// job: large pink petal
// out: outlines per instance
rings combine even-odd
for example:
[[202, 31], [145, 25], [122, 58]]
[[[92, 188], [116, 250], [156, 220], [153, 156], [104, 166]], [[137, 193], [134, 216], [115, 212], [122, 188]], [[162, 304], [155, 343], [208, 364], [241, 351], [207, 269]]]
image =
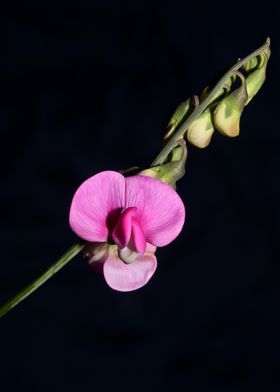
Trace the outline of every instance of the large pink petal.
[[143, 229], [146, 241], [151, 243], [156, 246], [164, 246], [168, 244], [176, 238], [182, 229], [185, 218], [185, 209], [182, 200], [173, 188], [159, 180], [146, 176], [133, 176], [126, 179], [125, 207], [138, 207], [135, 215]]
[[119, 173], [111, 171], [104, 171], [90, 178], [81, 184], [74, 196], [71, 204], [69, 221], [72, 229], [76, 234], [85, 240], [93, 242], [102, 242], [108, 240], [109, 228], [117, 222], [109, 222], [113, 219], [116, 212], [124, 207], [125, 195], [125, 178]]
[[110, 254], [108, 258], [105, 262], [103, 266], [103, 271], [105, 279], [108, 285], [115, 290], [124, 292], [131, 291], [138, 289], [145, 285], [150, 279], [154, 273], [156, 269], [157, 265], [157, 260], [154, 254], [150, 253], [146, 255], [139, 256], [135, 261], [130, 264], [126, 264], [120, 260], [116, 252]]

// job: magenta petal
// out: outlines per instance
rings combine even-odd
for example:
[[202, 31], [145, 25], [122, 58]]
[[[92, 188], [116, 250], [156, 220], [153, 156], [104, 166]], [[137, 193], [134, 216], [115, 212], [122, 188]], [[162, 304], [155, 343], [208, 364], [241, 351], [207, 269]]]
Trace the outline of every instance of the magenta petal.
[[141, 225], [139, 222], [136, 218], [132, 218], [132, 237], [134, 245], [135, 248], [138, 253], [143, 254], [145, 253], [146, 249], [146, 242], [143, 230]]
[[122, 212], [114, 229], [112, 235], [112, 237], [115, 243], [121, 248], [123, 248], [127, 246], [131, 236], [132, 224], [132, 218], [135, 214], [136, 208], [130, 207], [132, 208], [128, 208]]
[[103, 267], [103, 271], [105, 279], [108, 285], [115, 290], [124, 292], [131, 291], [138, 289], [145, 285], [150, 279], [154, 273], [156, 269], [157, 265], [157, 260], [154, 254], [139, 256], [134, 262], [130, 264], [126, 264], [120, 260], [116, 252], [110, 254], [108, 258], [105, 262]]
[[93, 242], [102, 242], [108, 240], [108, 216], [118, 209], [123, 208], [125, 199], [125, 178], [119, 173], [111, 171], [104, 171], [90, 178], [81, 184], [74, 196], [71, 204], [69, 221], [72, 229], [77, 235], [85, 240]]
[[135, 216], [141, 225], [143, 229], [146, 241], [156, 246], [163, 246], [168, 244], [176, 238], [182, 229], [185, 218], [185, 210], [183, 202], [177, 193], [168, 185], [159, 180], [146, 176], [133, 176], [126, 179], [126, 186], [125, 205], [127, 208], [133, 206], [137, 208]]

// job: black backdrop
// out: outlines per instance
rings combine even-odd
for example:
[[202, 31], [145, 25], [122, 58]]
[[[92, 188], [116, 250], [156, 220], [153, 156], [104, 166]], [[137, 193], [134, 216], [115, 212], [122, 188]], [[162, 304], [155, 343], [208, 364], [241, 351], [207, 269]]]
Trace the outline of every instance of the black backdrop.
[[37, 3], [9, 1], [1, 6], [0, 115], [1, 147], [1, 253], [0, 298], [2, 303], [45, 269], [77, 239], [68, 226], [68, 212], [73, 192], [82, 181], [101, 170], [117, 170], [135, 165], [146, 166], [159, 153], [161, 133], [178, 103], [203, 89], [215, 75], [262, 44], [268, 34], [272, 40], [272, 52], [266, 85], [243, 113], [240, 138], [228, 139], [216, 133], [209, 147], [202, 151], [190, 146], [186, 177], [179, 182], [178, 191], [186, 204], [187, 218], [182, 235], [169, 246], [158, 250], [158, 270], [148, 285], [133, 293], [118, 293], [107, 287], [102, 277], [93, 272], [79, 256], [37, 292], [0, 321], [1, 341], [0, 391], [108, 391], [112, 389], [124, 391], [279, 391], [279, 307], [280, 285], [279, 252], [279, 115], [277, 90], [279, 86], [279, 63], [278, 10], [274, 5], [233, 4], [135, 1], [129, 2], [98, 1], [62, 3], [43, 1]]

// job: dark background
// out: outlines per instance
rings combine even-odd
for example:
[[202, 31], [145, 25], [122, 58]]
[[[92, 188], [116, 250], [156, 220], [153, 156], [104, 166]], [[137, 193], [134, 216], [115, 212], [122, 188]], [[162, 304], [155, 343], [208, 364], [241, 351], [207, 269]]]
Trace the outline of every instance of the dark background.
[[69, 207], [74, 191], [81, 182], [101, 170], [117, 170], [135, 165], [148, 166], [160, 150], [161, 134], [177, 104], [194, 93], [199, 94], [215, 75], [260, 46], [269, 34], [272, 40], [272, 52], [266, 84], [244, 112], [241, 122], [241, 136], [235, 139], [225, 138], [216, 132], [209, 147], [203, 151], [190, 146], [186, 177], [179, 182], [178, 191], [186, 205], [187, 217], [183, 232], [170, 246], [158, 250], [158, 270], [147, 286], [133, 293], [118, 293], [109, 288], [102, 277], [91, 270], [82, 257], [78, 257], [39, 290], [0, 321], [1, 344], [0, 391], [144, 391], [279, 391], [279, 326], [280, 273], [279, 262], [279, 40], [279, 13], [277, 7], [266, 1], [262, 5], [225, 3], [131, 1], [51, 2], [45, 0], [36, 3], [10, 1], [1, 5], [0, 75], [1, 193], [0, 199], [1, 247], [0, 298], [2, 303], [37, 276], [61, 255], [77, 239], [68, 226]]

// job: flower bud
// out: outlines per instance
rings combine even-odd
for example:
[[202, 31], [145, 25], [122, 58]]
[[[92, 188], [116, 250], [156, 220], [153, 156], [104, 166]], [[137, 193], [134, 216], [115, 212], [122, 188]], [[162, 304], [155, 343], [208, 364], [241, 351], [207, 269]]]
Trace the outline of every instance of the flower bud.
[[259, 62], [259, 56], [255, 56], [246, 63], [244, 64], [243, 69], [247, 72], [254, 70], [257, 66], [258, 68]]
[[235, 137], [239, 135], [239, 128], [240, 118], [248, 97], [246, 86], [246, 82], [244, 76], [238, 72], [237, 74], [240, 78], [242, 83], [241, 86], [225, 97], [217, 106], [214, 112], [214, 124], [218, 131], [220, 131], [223, 135], [231, 137]]
[[270, 57], [271, 53], [271, 51], [269, 47], [267, 47], [263, 52], [249, 60], [248, 62], [244, 64], [243, 69], [247, 72], [253, 71], [257, 69], [257, 68], [261, 68], [264, 64], [266, 60], [266, 63]]
[[250, 73], [249, 74], [246, 79], [248, 96], [248, 101], [247, 99], [246, 106], [256, 94], [264, 83], [266, 76], [266, 71], [268, 60], [270, 55], [270, 51], [268, 47], [267, 50], [262, 53], [259, 57], [258, 64], [257, 68]]
[[212, 121], [212, 116], [209, 109], [206, 109], [201, 115], [198, 119], [193, 122], [188, 130], [187, 134], [187, 138], [189, 142], [196, 146], [200, 148], [204, 148], [208, 146], [210, 142], [212, 136], [214, 132], [214, 129]]
[[[229, 91], [236, 78], [236, 74], [233, 74], [233, 75], [229, 77], [223, 87], [218, 90], [214, 95], [211, 100], [210, 103], [212, 103], [217, 100], [217, 99], [222, 97], [225, 93]], [[210, 84], [212, 85], [207, 86], [202, 92], [200, 99], [201, 102], [208, 97], [211, 92], [213, 89], [214, 85]]]
[[170, 139], [174, 132], [177, 127], [182, 120], [184, 116], [190, 112], [192, 107], [190, 99], [190, 98], [180, 104], [177, 108], [172, 116], [166, 129], [166, 132], [163, 138], [163, 140], [165, 143]]
[[159, 179], [169, 185], [176, 190], [176, 183], [179, 179], [183, 177], [185, 173], [185, 167], [187, 156], [187, 150], [186, 143], [184, 139], [177, 140], [177, 146], [173, 148], [173, 149], [168, 156], [166, 162], [160, 165], [155, 166], [144, 170], [139, 173], [139, 175], [147, 176]]

